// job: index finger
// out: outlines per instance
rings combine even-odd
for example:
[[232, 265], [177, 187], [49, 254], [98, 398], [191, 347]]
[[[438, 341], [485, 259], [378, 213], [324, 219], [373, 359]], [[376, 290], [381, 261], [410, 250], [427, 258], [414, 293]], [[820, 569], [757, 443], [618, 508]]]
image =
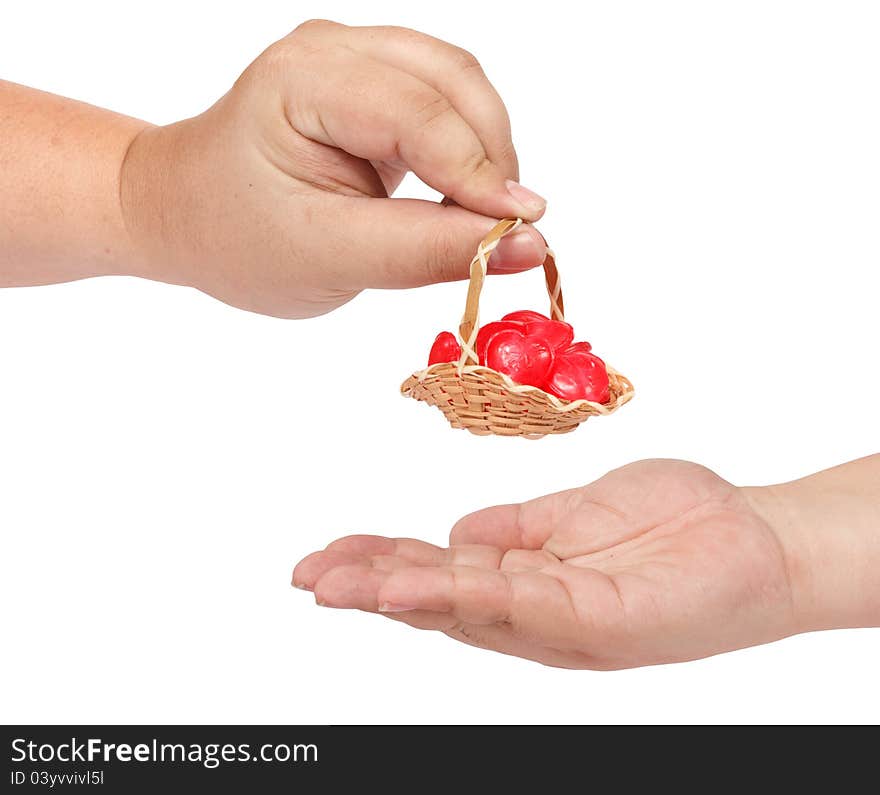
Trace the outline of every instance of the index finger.
[[474, 55], [463, 49], [440, 39], [408, 28], [393, 26], [351, 27], [330, 21], [319, 21], [306, 26], [303, 33], [318, 40], [338, 40], [372, 58], [414, 75], [448, 98], [456, 110], [477, 134], [490, 160], [498, 166], [508, 179], [519, 180], [518, 160], [511, 136], [510, 120], [504, 103]]
[[287, 118], [296, 131], [313, 140], [342, 149], [355, 156], [375, 162], [402, 162], [427, 184], [469, 210], [493, 217], [518, 217], [535, 221], [544, 213], [545, 201], [508, 178], [500, 166], [492, 162], [477, 133], [456, 110], [449, 98], [415, 76], [341, 46], [313, 51], [292, 45], [280, 72], [288, 76], [284, 99]]

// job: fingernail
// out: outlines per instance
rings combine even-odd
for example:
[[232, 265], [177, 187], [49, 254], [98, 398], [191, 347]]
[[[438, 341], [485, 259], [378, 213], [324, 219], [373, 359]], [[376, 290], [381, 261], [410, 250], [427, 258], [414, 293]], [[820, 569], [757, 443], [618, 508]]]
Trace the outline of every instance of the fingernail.
[[387, 602], [381, 604], [379, 607], [379, 612], [388, 613], [404, 612], [415, 609], [414, 607], [405, 606]]
[[298, 589], [306, 591], [310, 591], [311, 589], [307, 586], [304, 584], [300, 584], [294, 583], [294, 587]]
[[534, 213], [543, 211], [546, 206], [546, 200], [539, 195], [512, 180], [506, 180], [506, 186], [508, 191], [513, 198], [529, 212]]

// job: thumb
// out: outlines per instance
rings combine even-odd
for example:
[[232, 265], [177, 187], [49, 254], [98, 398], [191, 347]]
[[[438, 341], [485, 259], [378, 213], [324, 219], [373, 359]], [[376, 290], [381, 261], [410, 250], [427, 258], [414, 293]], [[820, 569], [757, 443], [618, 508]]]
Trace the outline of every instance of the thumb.
[[[346, 275], [354, 282], [345, 286], [352, 289], [375, 288], [407, 288], [468, 278], [470, 263], [480, 242], [498, 221], [456, 206], [443, 206], [432, 202], [406, 199], [373, 199], [351, 198], [351, 210], [347, 213], [343, 234], [353, 248], [346, 260], [352, 263], [353, 272]], [[489, 273], [516, 273], [542, 265], [547, 250], [545, 240], [532, 225], [525, 224], [501, 240], [489, 258]]]
[[474, 544], [489, 545], [505, 551], [512, 549], [538, 550], [542, 548], [551, 537], [563, 530], [567, 530], [576, 518], [572, 507], [579, 502], [580, 489], [572, 489], [544, 496], [522, 503], [495, 506], [474, 512], [460, 519], [452, 529], [450, 535], [450, 545]]
[[[563, 560], [604, 550], [637, 536], [653, 525], [653, 513], [644, 509], [645, 495], [651, 493], [651, 482], [641, 482], [632, 474], [631, 467], [613, 471], [589, 485], [544, 496], [516, 505], [496, 506], [466, 516], [455, 525], [450, 534], [450, 544], [483, 544], [506, 550], [513, 549], [544, 550]], [[658, 517], [674, 517], [675, 506], [671, 503]]]

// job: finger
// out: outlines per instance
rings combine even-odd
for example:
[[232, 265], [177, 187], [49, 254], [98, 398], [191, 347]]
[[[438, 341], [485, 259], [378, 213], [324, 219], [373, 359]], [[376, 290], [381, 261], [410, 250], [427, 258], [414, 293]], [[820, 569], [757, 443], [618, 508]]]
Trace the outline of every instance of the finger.
[[503, 554], [499, 549], [484, 545], [464, 545], [452, 548], [440, 547], [417, 539], [405, 538], [394, 539], [376, 536], [350, 536], [333, 542], [327, 548], [326, 552], [359, 554], [370, 560], [387, 557], [397, 559], [412, 566], [464, 565], [498, 569]]
[[[431, 202], [405, 199], [371, 200], [337, 196], [333, 198], [335, 212], [315, 221], [327, 224], [327, 234], [338, 241], [342, 233], [350, 251], [350, 256], [340, 257], [338, 261], [357, 264], [336, 276], [340, 288], [355, 290], [367, 288], [406, 288], [468, 278], [470, 262], [479, 243], [498, 221], [458, 207], [444, 207]], [[538, 231], [527, 223], [502, 239], [488, 261], [489, 274], [517, 273], [542, 264], [546, 254], [546, 244]], [[341, 202], [346, 202], [342, 209], [346, 222], [343, 230], [330, 218], [337, 218]]]
[[412, 610], [398, 613], [380, 613], [385, 617], [391, 620], [406, 624], [416, 629], [431, 631], [447, 632], [462, 623], [451, 614], [424, 610]]
[[416, 629], [442, 632], [452, 639], [474, 647], [541, 663], [549, 666], [580, 669], [591, 667], [588, 656], [577, 652], [566, 652], [526, 641], [516, 636], [509, 627], [496, 625], [478, 625], [461, 622], [448, 614], [425, 611], [410, 611], [405, 613], [382, 614], [389, 619], [403, 623]]
[[[600, 648], [613, 633], [602, 627], [603, 620], [612, 627], [621, 624], [620, 611], [603, 610], [602, 602], [608, 600], [599, 583], [608, 579], [598, 572], [568, 573], [580, 581], [572, 584], [577, 590], [576, 597], [555, 577], [544, 574], [526, 573], [512, 574], [463, 566], [400, 568], [385, 572], [365, 565], [343, 565], [332, 569], [319, 578], [314, 589], [315, 601], [322, 606], [384, 613], [419, 628], [447, 630], [453, 622], [482, 626], [505, 625], [514, 637], [526, 643], [567, 652], [582, 653], [583, 649]], [[595, 609], [600, 620], [596, 621], [575, 612], [575, 600]]]
[[522, 503], [496, 506], [474, 512], [460, 519], [452, 529], [450, 535], [450, 543], [454, 545], [465, 543], [485, 544], [498, 547], [503, 550], [514, 549], [540, 549], [552, 535], [576, 520], [572, 509], [576, 506], [580, 490], [574, 489], [545, 496]]
[[355, 609], [367, 612], [378, 612], [379, 605], [377, 596], [379, 589], [389, 575], [386, 571], [375, 569], [367, 565], [357, 564], [337, 566], [324, 573], [316, 582], [313, 589], [316, 603], [322, 606], [346, 609]]
[[387, 569], [405, 566], [464, 565], [498, 569], [503, 553], [496, 548], [483, 545], [463, 545], [451, 548], [443, 548], [417, 539], [403, 538], [394, 539], [380, 536], [353, 535], [333, 541], [324, 551], [312, 553], [299, 563], [294, 572], [294, 585], [310, 589], [319, 576], [337, 566], [355, 564]]
[[394, 539], [375, 535], [353, 535], [338, 539], [330, 543], [325, 550], [312, 553], [301, 560], [294, 569], [292, 583], [295, 587], [306, 590], [313, 590], [317, 580], [330, 570], [336, 567], [357, 565], [386, 570], [409, 566], [463, 565], [497, 569], [501, 563], [502, 553], [499, 549], [483, 545], [464, 545], [452, 548], [443, 548], [417, 539], [403, 538]]
[[572, 651], [563, 651], [525, 641], [515, 635], [508, 627], [493, 625], [485, 626], [459, 623], [452, 629], [444, 631], [447, 636], [455, 640], [477, 648], [488, 650], [541, 663], [548, 666], [572, 669], [590, 668], [590, 658], [583, 654]]
[[517, 156], [512, 142], [509, 116], [502, 100], [475, 57], [470, 53], [454, 45], [420, 32], [402, 27], [386, 26], [352, 27], [329, 22], [310, 27], [306, 33], [317, 40], [342, 42], [375, 60], [380, 61], [417, 77], [449, 99], [452, 105], [478, 136], [490, 160], [498, 166], [506, 177], [512, 180], [519, 180]]
[[575, 613], [571, 595], [560, 581], [544, 573], [514, 573], [463, 566], [448, 566], [433, 568], [400, 568], [387, 573], [376, 594], [379, 612], [400, 613], [409, 610], [425, 610], [450, 613], [462, 622], [476, 624], [507, 624], [517, 636], [530, 641], [562, 648], [574, 646], [579, 642], [580, 617]]
[[409, 560], [415, 565], [433, 565], [442, 558], [443, 549], [432, 544], [417, 539], [405, 538], [393, 538], [371, 535], [352, 535], [335, 540], [327, 546], [327, 551], [351, 553], [359, 554], [368, 558], [374, 556], [400, 556]]
[[295, 567], [292, 577], [292, 583], [295, 587], [305, 590], [313, 590], [318, 580], [327, 572], [336, 567], [340, 566], [365, 564], [363, 556], [358, 554], [341, 551], [331, 551], [325, 550], [312, 553], [301, 560]]
[[426, 611], [410, 611], [402, 613], [382, 614], [387, 618], [407, 625], [415, 629], [442, 632], [452, 639], [467, 645], [556, 667], [579, 669], [594, 667], [599, 665], [599, 661], [579, 652], [560, 650], [527, 641], [515, 635], [509, 627], [500, 625], [480, 625], [461, 622], [449, 614]]
[[500, 166], [492, 162], [477, 133], [456, 110], [448, 98], [417, 77], [346, 48], [310, 49], [294, 45], [281, 71], [290, 77], [284, 95], [286, 116], [294, 129], [312, 140], [343, 149], [353, 155], [373, 161], [403, 162], [424, 182], [468, 209], [493, 217], [519, 217], [534, 221], [543, 214], [546, 204], [543, 199], [508, 179]]
[[[445, 570], [427, 566], [415, 568], [400, 559], [398, 565], [373, 566], [370, 560], [358, 555], [356, 563], [348, 560], [324, 569], [316, 579], [312, 588], [316, 601], [319, 605], [338, 608], [356, 609], [368, 612], [390, 612], [396, 609], [379, 599], [379, 589], [400, 570], [424, 572], [427, 579], [431, 579], [432, 573]], [[453, 570], [484, 571], [477, 568], [456, 565]], [[349, 553], [331, 553], [330, 555], [349, 555]], [[426, 605], [425, 609], [436, 609]], [[384, 611], [380, 610], [380, 606], [385, 607]], [[317, 555], [329, 554], [325, 552]]]

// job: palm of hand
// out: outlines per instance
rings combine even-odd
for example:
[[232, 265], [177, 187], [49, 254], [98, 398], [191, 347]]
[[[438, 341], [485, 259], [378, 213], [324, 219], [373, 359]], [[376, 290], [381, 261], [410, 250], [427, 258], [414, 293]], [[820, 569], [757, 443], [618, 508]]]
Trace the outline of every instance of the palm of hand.
[[753, 507], [745, 493], [701, 466], [679, 461], [642, 461], [614, 471], [591, 485], [516, 505], [494, 507], [463, 518], [452, 531], [450, 548], [444, 549], [414, 540], [358, 536], [341, 539], [302, 561], [294, 573], [294, 584], [314, 590], [321, 604], [383, 613], [419, 628], [436, 629], [466, 643], [563, 667], [606, 669], [688, 660], [784, 637], [794, 631], [785, 553], [776, 535]]

